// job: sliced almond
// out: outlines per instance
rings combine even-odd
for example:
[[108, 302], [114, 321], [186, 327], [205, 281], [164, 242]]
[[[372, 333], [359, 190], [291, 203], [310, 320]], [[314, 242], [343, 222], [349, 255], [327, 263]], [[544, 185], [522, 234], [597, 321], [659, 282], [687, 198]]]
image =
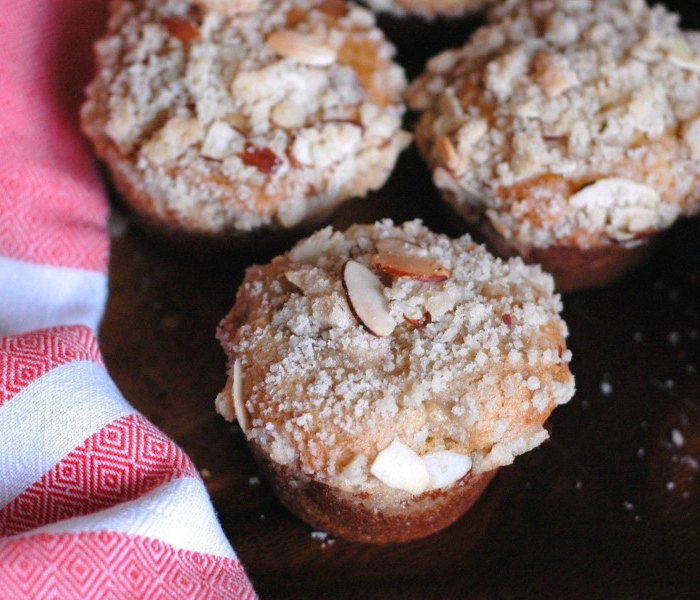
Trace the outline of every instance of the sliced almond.
[[391, 252], [380, 252], [373, 257], [372, 262], [373, 266], [382, 272], [393, 276], [406, 277], [419, 281], [428, 282], [438, 282], [446, 280], [450, 277], [450, 271], [439, 263], [427, 257], [414, 256]]
[[186, 152], [189, 148], [203, 137], [204, 129], [202, 125], [197, 119], [189, 118], [173, 117], [142, 146], [141, 153], [151, 162], [158, 165], [163, 164], [177, 158]]
[[617, 210], [613, 216], [612, 224], [617, 227], [632, 234], [638, 234], [649, 231], [654, 230], [659, 220], [658, 211], [654, 208], [647, 207], [633, 206], [627, 207]]
[[409, 323], [415, 327], [420, 329], [427, 325], [430, 321], [430, 315], [427, 311], [418, 319], [412, 318], [404, 314], [404, 319]]
[[581, 208], [623, 206], [637, 205], [642, 206], [657, 206], [661, 199], [659, 193], [653, 188], [630, 180], [619, 178], [603, 178], [581, 189], [570, 197], [570, 201], [573, 206]]
[[691, 158], [696, 161], [700, 161], [700, 117], [697, 117], [684, 124], [682, 133], [684, 142], [689, 150]]
[[197, 0], [196, 2], [202, 9], [232, 17], [244, 13], [251, 12], [258, 9], [261, 0]]
[[328, 66], [335, 62], [337, 55], [336, 49], [329, 45], [313, 39], [308, 36], [298, 32], [289, 30], [280, 30], [272, 33], [266, 40], [267, 45], [279, 55], [293, 59], [300, 63], [315, 66]]
[[317, 231], [309, 237], [298, 242], [292, 249], [289, 254], [292, 261], [299, 263], [308, 264], [316, 262], [323, 254], [329, 252], [332, 246], [332, 241], [334, 234], [333, 230], [331, 226], [327, 226]]
[[498, 234], [502, 237], [506, 237], [506, 227], [502, 219], [497, 211], [493, 209], [487, 209], [485, 212], [486, 216], [491, 224]]
[[275, 124], [283, 128], [292, 129], [300, 128], [304, 125], [307, 115], [305, 108], [299, 103], [286, 99], [276, 105], [271, 112], [271, 117]]
[[426, 64], [426, 71], [441, 74], [450, 71], [456, 64], [460, 56], [460, 52], [457, 50], [446, 50], [432, 57]]
[[414, 254], [418, 256], [424, 256], [428, 253], [424, 248], [412, 242], [394, 237], [379, 239], [376, 243], [377, 251], [381, 253]]
[[536, 79], [549, 98], [553, 98], [560, 95], [569, 89], [578, 85], [579, 81], [575, 72], [571, 69], [568, 61], [563, 55], [544, 52], [538, 52], [535, 56], [533, 62]]
[[236, 418], [243, 432], [246, 433], [250, 426], [250, 417], [245, 405], [242, 389], [242, 369], [240, 359], [236, 359], [233, 366], [233, 374], [232, 392], [233, 402]]
[[700, 72], [700, 58], [694, 51], [687, 41], [681, 38], [672, 39], [668, 52], [668, 58], [671, 63], [679, 67], [696, 72]]
[[430, 107], [433, 101], [433, 95], [429, 90], [423, 77], [413, 82], [406, 92], [405, 96], [407, 104], [411, 110], [418, 111], [424, 110]]
[[447, 136], [441, 136], [436, 143], [435, 150], [437, 158], [440, 164], [450, 170], [456, 170], [459, 160], [457, 152], [454, 146]]
[[452, 485], [466, 475], [470, 470], [472, 466], [472, 461], [469, 456], [460, 454], [450, 451], [441, 451], [429, 454], [423, 456], [423, 461], [427, 469], [429, 477], [429, 484], [427, 489], [435, 489], [444, 488]]
[[383, 285], [377, 276], [365, 266], [353, 260], [348, 260], [343, 269], [343, 284], [351, 310], [358, 321], [371, 333], [379, 337], [388, 336], [394, 329], [396, 324], [389, 311], [388, 304], [383, 292]]
[[204, 138], [201, 148], [201, 154], [206, 157], [217, 160], [221, 160], [233, 153], [233, 148], [239, 147], [245, 139], [240, 133], [226, 122], [222, 121], [215, 121], [209, 128]]
[[403, 490], [415, 495], [420, 494], [427, 489], [430, 481], [428, 469], [423, 459], [410, 448], [398, 439], [394, 439], [391, 444], [379, 453], [371, 466], [370, 471], [375, 477], [391, 488]]

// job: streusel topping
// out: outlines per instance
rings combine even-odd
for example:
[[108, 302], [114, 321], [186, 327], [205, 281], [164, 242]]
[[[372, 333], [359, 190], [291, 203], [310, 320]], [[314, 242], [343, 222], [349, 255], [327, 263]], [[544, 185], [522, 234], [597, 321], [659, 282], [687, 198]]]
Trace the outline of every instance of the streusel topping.
[[660, 5], [649, 7], [641, 0], [535, 0], [509, 3], [494, 12], [494, 22], [477, 30], [465, 47], [444, 52], [430, 60], [425, 73], [410, 86], [407, 98], [412, 109], [425, 111], [416, 132], [419, 145], [433, 167], [435, 181], [459, 207], [473, 207], [486, 214], [498, 232], [512, 240], [541, 247], [567, 245], [586, 248], [616, 241], [629, 244], [671, 224], [678, 216], [697, 213], [700, 203], [700, 39], [679, 29], [678, 17]]
[[249, 230], [264, 225], [293, 226], [304, 218], [342, 200], [381, 186], [410, 137], [399, 129], [404, 108], [400, 96], [406, 85], [403, 70], [393, 62], [394, 48], [385, 40], [370, 11], [335, 0], [200, 0], [141, 0], [114, 2], [107, 35], [96, 44], [98, 70], [82, 112], [83, 127], [96, 144], [99, 153], [121, 162], [117, 169], [136, 191], [151, 198], [159, 214], [172, 215], [192, 228], [210, 232], [230, 228]]
[[[371, 225], [355, 225], [342, 234], [327, 226], [266, 266], [251, 266], [239, 291], [236, 304], [219, 329], [219, 338], [231, 361], [231, 382], [216, 404], [222, 414], [233, 419], [231, 386], [238, 382], [248, 422], [246, 436], [267, 450], [274, 461], [295, 467], [319, 479], [347, 489], [375, 490], [382, 485], [377, 477], [404, 455], [436, 461], [456, 457], [450, 467], [484, 472], [512, 462], [515, 456], [536, 446], [549, 436], [542, 425], [556, 405], [566, 403], [574, 393], [574, 381], [567, 365], [572, 357], [565, 344], [566, 326], [559, 316], [561, 298], [553, 293], [553, 280], [537, 266], [526, 266], [519, 258], [503, 262], [465, 236], [455, 240], [431, 232], [417, 220], [398, 226], [387, 220]], [[376, 281], [380, 299], [368, 293]], [[372, 321], [372, 307], [385, 319]]]

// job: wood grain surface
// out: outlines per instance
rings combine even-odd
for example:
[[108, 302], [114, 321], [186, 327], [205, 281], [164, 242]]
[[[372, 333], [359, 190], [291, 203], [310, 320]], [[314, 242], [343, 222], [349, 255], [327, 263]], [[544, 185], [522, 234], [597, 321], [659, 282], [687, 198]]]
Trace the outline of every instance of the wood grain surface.
[[[255, 465], [236, 426], [227, 425], [214, 411], [212, 401], [225, 382], [225, 358], [214, 337], [215, 327], [231, 306], [246, 265], [267, 261], [285, 247], [279, 245], [193, 255], [173, 248], [130, 224], [115, 198], [109, 302], [100, 335], [108, 369], [127, 399], [185, 449], [202, 473], [225, 530], [262, 598], [369, 598], [700, 598], [700, 339], [700, 222], [681, 223], [664, 238], [657, 253], [643, 269], [608, 289], [565, 297], [565, 307], [578, 391], [572, 402], [553, 413], [551, 441], [502, 469], [475, 507], [452, 527], [432, 537], [404, 545], [374, 546], [321, 540], [280, 506], [264, 482], [258, 483]], [[404, 154], [388, 185], [378, 193], [344, 206], [332, 221], [338, 227], [389, 216], [399, 221], [420, 216], [435, 231], [458, 234], [460, 225], [439, 203], [426, 169], [413, 149]], [[414, 75], [426, 58], [440, 48], [457, 44], [478, 21], [426, 25], [383, 20], [399, 47], [401, 59]], [[689, 18], [699, 19], [687, 2]]]

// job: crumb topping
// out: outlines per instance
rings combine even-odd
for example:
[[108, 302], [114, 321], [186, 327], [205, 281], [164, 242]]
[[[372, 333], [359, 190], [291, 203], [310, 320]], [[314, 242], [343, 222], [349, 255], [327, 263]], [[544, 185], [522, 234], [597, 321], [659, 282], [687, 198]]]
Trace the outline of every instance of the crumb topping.
[[[478, 473], [511, 463], [515, 456], [541, 443], [548, 435], [542, 425], [556, 405], [566, 403], [574, 393], [574, 381], [568, 367], [572, 355], [565, 345], [566, 325], [560, 318], [561, 300], [553, 291], [553, 280], [537, 266], [527, 266], [518, 258], [505, 262], [490, 255], [467, 236], [455, 240], [431, 232], [417, 220], [398, 226], [387, 220], [371, 225], [355, 225], [342, 234], [327, 226], [267, 265], [249, 268], [235, 305], [217, 333], [233, 367], [240, 360], [243, 376], [242, 393], [251, 423], [246, 435], [267, 450], [275, 462], [292, 465], [319, 479], [347, 489], [377, 490], [387, 487], [369, 473], [379, 453], [398, 444], [407, 453], [429, 458], [428, 471], [448, 473], [471, 468]], [[378, 335], [359, 323], [342, 279], [346, 264], [358, 263], [358, 272], [369, 269], [382, 281], [384, 301], [395, 324]], [[381, 273], [372, 264], [387, 243], [395, 251], [400, 243], [449, 270], [449, 278], [428, 281], [413, 278], [410, 269], [403, 275]], [[402, 489], [414, 489], [414, 482]]]
[[[441, 53], [428, 62], [425, 73], [410, 86], [407, 96], [410, 108], [424, 111], [416, 132], [418, 144], [434, 169], [434, 181], [460, 209], [484, 213], [500, 234], [516, 242], [545, 247], [556, 244], [587, 248], [613, 242], [632, 243], [670, 225], [681, 215], [695, 214], [700, 207], [700, 36], [680, 30], [677, 16], [660, 5], [649, 7], [641, 0], [532, 0], [507, 2], [493, 10], [493, 22], [477, 30], [465, 47]], [[617, 181], [585, 196], [591, 210], [581, 211], [574, 198], [587, 186], [610, 178]]]
[[349, 197], [361, 195], [382, 185], [410, 137], [400, 129], [403, 110], [401, 95], [406, 85], [403, 70], [392, 61], [395, 50], [376, 26], [373, 15], [365, 9], [335, 0], [200, 0], [141, 0], [114, 2], [107, 34], [95, 44], [99, 72], [87, 91], [88, 98], [82, 110], [82, 124], [101, 155], [120, 160], [120, 172], [138, 192], [152, 199], [157, 214], [172, 216], [195, 230], [216, 231], [231, 228], [249, 230], [265, 225], [288, 227]]

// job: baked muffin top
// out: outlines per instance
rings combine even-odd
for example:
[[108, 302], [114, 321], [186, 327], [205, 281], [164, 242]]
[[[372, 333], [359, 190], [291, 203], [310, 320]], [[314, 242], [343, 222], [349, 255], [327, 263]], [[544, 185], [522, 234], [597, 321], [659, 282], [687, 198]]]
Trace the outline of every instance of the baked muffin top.
[[560, 245], [588, 248], [615, 242], [631, 243], [669, 225], [680, 215], [696, 213], [700, 204], [700, 36], [680, 30], [677, 16], [660, 5], [649, 7], [641, 0], [535, 0], [508, 3], [492, 11], [493, 22], [477, 30], [463, 48], [444, 52], [429, 61], [425, 73], [412, 84], [407, 95], [410, 108], [424, 111], [416, 133], [419, 145], [435, 169], [435, 182], [459, 203], [475, 206], [486, 213], [498, 232], [512, 240], [541, 247]]
[[113, 3], [107, 34], [96, 44], [98, 71], [82, 111], [82, 125], [103, 157], [130, 182], [136, 193], [151, 198], [154, 212], [175, 219], [193, 231], [249, 230], [262, 226], [290, 227], [323, 208], [382, 185], [391, 170], [399, 152], [411, 138], [399, 128], [404, 109], [401, 96], [406, 84], [402, 68], [393, 62], [394, 48], [382, 35], [369, 11], [337, 0], [119, 0]]
[[[456, 240], [430, 232], [418, 220], [398, 226], [387, 220], [371, 225], [354, 225], [342, 234], [327, 226], [267, 265], [249, 268], [233, 309], [220, 326], [218, 336], [230, 360], [231, 377], [226, 391], [217, 398], [217, 410], [231, 420], [236, 412], [248, 439], [262, 447], [274, 461], [297, 468], [317, 479], [344, 489], [410, 494], [450, 484], [470, 470], [481, 473], [512, 462], [515, 456], [535, 447], [549, 436], [542, 425], [555, 406], [570, 400], [575, 384], [568, 367], [571, 356], [564, 341], [568, 330], [559, 315], [561, 298], [553, 293], [553, 280], [537, 266], [526, 266], [519, 258], [503, 262], [465, 236]], [[416, 487], [390, 479], [396, 454], [413, 459], [415, 471], [421, 471], [421, 460], [437, 461], [445, 472]], [[388, 460], [390, 475], [382, 471]]]

